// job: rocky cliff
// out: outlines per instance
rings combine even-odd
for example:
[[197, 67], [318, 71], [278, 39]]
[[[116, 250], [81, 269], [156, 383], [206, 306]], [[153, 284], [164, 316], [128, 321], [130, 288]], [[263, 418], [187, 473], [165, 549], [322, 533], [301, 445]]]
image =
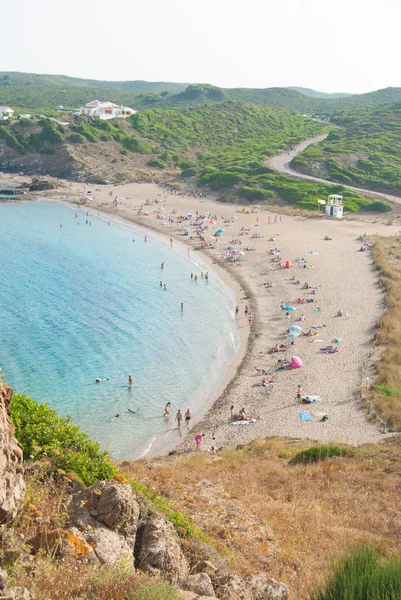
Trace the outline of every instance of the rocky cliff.
[[12, 388], [6, 385], [0, 380], [0, 523], [10, 523], [17, 513], [25, 494], [25, 485], [23, 477], [22, 454], [22, 450], [19, 444], [13, 436], [14, 430], [8, 411], [13, 393]]

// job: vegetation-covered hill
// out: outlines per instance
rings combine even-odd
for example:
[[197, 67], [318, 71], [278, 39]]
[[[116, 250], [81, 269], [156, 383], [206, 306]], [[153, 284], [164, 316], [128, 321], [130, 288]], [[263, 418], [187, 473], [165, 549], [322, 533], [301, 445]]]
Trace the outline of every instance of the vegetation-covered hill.
[[297, 91], [307, 96], [319, 98], [339, 98], [352, 96], [354, 94], [346, 93], [328, 93], [322, 92], [309, 88], [300, 87], [294, 86], [290, 86], [290, 89]]
[[176, 93], [185, 89], [189, 83], [159, 82], [154, 82], [138, 80], [130, 81], [112, 81], [88, 79], [84, 79], [59, 75], [36, 74], [16, 72], [0, 72], [0, 87], [19, 86], [54, 87], [70, 87], [93, 88], [111, 90], [115, 89], [135, 93], [147, 93], [165, 91]]
[[325, 94], [302, 88], [269, 88], [263, 89], [241, 88], [226, 89], [206, 84], [189, 85], [181, 83], [133, 81], [102, 81], [75, 78], [58, 75], [43, 75], [9, 72], [0, 72], [0, 103], [30, 110], [54, 109], [59, 106], [75, 108], [93, 99], [105, 99], [137, 108], [156, 107], [166, 107], [178, 105], [189, 106], [207, 102], [212, 103], [228, 101], [239, 101], [292, 110], [305, 114], [323, 114], [330, 115], [336, 111], [351, 110], [393, 102], [401, 102], [401, 88], [389, 88], [365, 94], [356, 95], [336, 94]]
[[[326, 129], [326, 125], [290, 112], [236, 102], [226, 102], [212, 105], [204, 104], [188, 108], [151, 109], [140, 111], [126, 121], [118, 120], [109, 121], [89, 120], [85, 117], [72, 117], [68, 127], [47, 120], [11, 122], [0, 127], [0, 135], [9, 150], [0, 154], [0, 168], [10, 169], [10, 152], [19, 157], [12, 162], [14, 170], [32, 173], [39, 163], [51, 163], [51, 175], [68, 177], [84, 171], [87, 181], [99, 181], [116, 178], [121, 181], [121, 172], [126, 172], [126, 179], [144, 179], [145, 170], [147, 180], [172, 181], [180, 176], [220, 192], [221, 198], [229, 201], [239, 197], [243, 201], [283, 200], [302, 208], [316, 209], [316, 198], [343, 191], [340, 185], [316, 185], [278, 175], [265, 164], [266, 158], [281, 152], [302, 140]], [[368, 206], [371, 210], [387, 210], [387, 205], [382, 202], [370, 203], [354, 192], [344, 191], [345, 206], [353, 212]], [[140, 165], [139, 176], [132, 171], [132, 167]], [[93, 167], [88, 170], [83, 166], [91, 159]], [[57, 160], [59, 155], [61, 159], [59, 166]]]
[[350, 184], [378, 191], [392, 192], [398, 195], [401, 191], [401, 104], [389, 105], [345, 113], [338, 113], [331, 119], [341, 127], [331, 132], [326, 140], [318, 144], [311, 146], [293, 160], [293, 165], [300, 171], [319, 175], [338, 182]]
[[[177, 162], [177, 154], [183, 177], [199, 176], [199, 183], [221, 193], [223, 198], [231, 199], [234, 194], [248, 201], [261, 201], [277, 196], [283, 200], [304, 208], [315, 209], [317, 197], [340, 191], [338, 186], [317, 185], [298, 181], [281, 176], [265, 165], [265, 159], [281, 152], [302, 140], [324, 130], [324, 124], [288, 112], [242, 103], [226, 102], [214, 106], [206, 105], [185, 109], [157, 109], [141, 111], [129, 119], [140, 136], [150, 143], [159, 145], [159, 158], [151, 160], [152, 165], [164, 169]], [[358, 210], [369, 203], [359, 195], [346, 189], [344, 193], [345, 205], [350, 210]], [[369, 205], [373, 209], [384, 210], [386, 205], [381, 202]]]

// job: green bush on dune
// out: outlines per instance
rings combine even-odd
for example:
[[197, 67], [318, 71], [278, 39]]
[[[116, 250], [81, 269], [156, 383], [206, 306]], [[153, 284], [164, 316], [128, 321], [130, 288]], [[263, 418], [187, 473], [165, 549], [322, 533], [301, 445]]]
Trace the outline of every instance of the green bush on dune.
[[25, 459], [32, 458], [37, 459], [48, 458], [55, 470], [59, 469], [73, 473], [79, 477], [85, 485], [90, 485], [100, 480], [107, 479], [117, 475], [118, 471], [107, 452], [102, 452], [98, 444], [90, 440], [89, 436], [72, 423], [70, 417], [59, 417], [54, 409], [50, 408], [47, 404], [38, 404], [33, 399], [23, 395], [15, 394], [12, 399], [11, 408], [12, 419], [15, 427], [15, 436], [22, 446]]

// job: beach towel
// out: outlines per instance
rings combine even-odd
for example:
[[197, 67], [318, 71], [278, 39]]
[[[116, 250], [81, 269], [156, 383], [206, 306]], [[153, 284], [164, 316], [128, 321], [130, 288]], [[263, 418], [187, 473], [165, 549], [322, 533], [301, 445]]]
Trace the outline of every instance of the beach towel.
[[254, 421], [256, 420], [244, 420], [240, 421], [234, 421], [233, 420], [232, 425], [245, 425], [256, 422]]
[[301, 403], [310, 404], [314, 403], [319, 402], [321, 401], [320, 396], [314, 395], [309, 395], [307, 396], [301, 396]]
[[300, 419], [304, 421], [312, 421], [312, 419], [310, 413], [306, 412], [302, 412], [301, 414], [300, 412]]

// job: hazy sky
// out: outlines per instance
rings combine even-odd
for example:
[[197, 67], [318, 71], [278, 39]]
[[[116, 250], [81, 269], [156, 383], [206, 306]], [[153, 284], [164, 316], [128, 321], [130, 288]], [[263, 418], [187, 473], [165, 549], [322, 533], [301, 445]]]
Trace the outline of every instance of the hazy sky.
[[63, 2], [52, 0], [0, 0], [0, 13], [2, 17], [0, 44], [1, 52], [0, 71], [20, 71], [61, 74], [94, 79], [205, 82], [226, 87], [264, 87], [297, 85], [330, 92], [363, 92], [390, 86], [401, 86], [399, 27], [401, 22], [401, 0], [338, 0], [334, 2], [322, 0], [70, 0]]

